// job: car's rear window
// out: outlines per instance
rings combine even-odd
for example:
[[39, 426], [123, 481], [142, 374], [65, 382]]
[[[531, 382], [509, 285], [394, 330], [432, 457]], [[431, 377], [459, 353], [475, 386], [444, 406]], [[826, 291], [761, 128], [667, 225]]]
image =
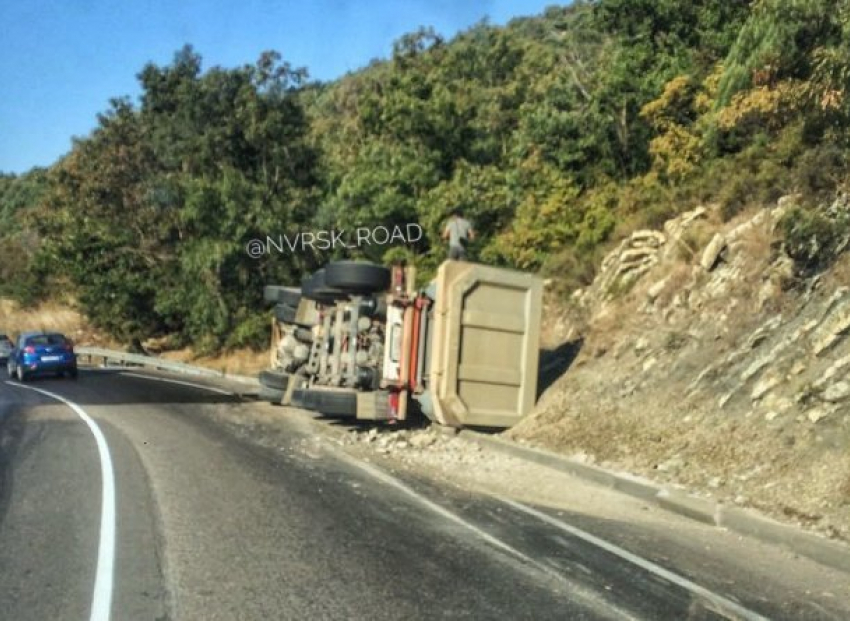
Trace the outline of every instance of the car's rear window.
[[30, 337], [26, 340], [26, 344], [35, 346], [38, 345], [51, 345], [49, 346], [63, 345], [67, 343], [67, 339], [63, 335], [57, 334], [49, 334], [45, 335], [39, 335]]

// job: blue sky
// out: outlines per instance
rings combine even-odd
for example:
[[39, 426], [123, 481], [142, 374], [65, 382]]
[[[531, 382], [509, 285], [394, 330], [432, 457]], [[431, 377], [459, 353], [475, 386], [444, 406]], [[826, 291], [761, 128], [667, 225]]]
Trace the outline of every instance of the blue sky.
[[255, 62], [263, 50], [275, 49], [294, 66], [306, 66], [314, 79], [329, 80], [368, 64], [371, 59], [389, 56], [394, 39], [421, 26], [431, 26], [447, 39], [486, 17], [494, 24], [504, 24], [515, 17], [539, 14], [554, 0], [358, 0], [301, 0], [204, 0], [0, 0], [0, 171], [22, 173], [35, 166], [49, 166], [70, 149], [72, 136], [86, 136], [95, 126], [97, 113], [107, 109], [110, 97], [139, 95], [136, 75], [147, 62], [169, 65], [176, 51], [189, 42], [202, 57], [205, 69], [216, 65], [233, 67]]

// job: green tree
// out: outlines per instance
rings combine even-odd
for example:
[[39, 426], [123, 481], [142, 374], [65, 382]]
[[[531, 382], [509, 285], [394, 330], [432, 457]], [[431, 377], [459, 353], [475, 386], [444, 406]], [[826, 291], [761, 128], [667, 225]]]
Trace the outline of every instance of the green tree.
[[44, 251], [65, 269], [92, 321], [120, 338], [142, 337], [169, 331], [206, 349], [262, 343], [262, 286], [271, 280], [295, 279], [309, 264], [310, 257], [272, 255], [256, 260], [244, 252], [247, 240], [286, 232], [287, 227], [308, 223], [315, 193], [315, 158], [306, 140], [306, 118], [295, 93], [307, 75], [301, 70], [294, 70], [273, 52], [263, 54], [256, 65], [229, 70], [215, 68], [203, 73], [199, 56], [186, 46], [166, 68], [149, 64], [138, 74], [143, 90], [138, 110], [128, 100], [115, 100], [90, 137], [79, 141], [52, 174], [51, 192], [40, 214], [43, 234], [52, 241]]

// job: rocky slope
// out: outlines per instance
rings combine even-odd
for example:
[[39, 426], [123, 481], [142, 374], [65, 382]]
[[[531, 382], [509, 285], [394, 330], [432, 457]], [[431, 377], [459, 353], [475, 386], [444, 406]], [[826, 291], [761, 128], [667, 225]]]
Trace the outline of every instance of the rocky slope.
[[[584, 460], [645, 475], [729, 502], [751, 506], [837, 537], [850, 538], [850, 323], [850, 257], [841, 254], [830, 269], [815, 276], [802, 277], [786, 250], [777, 224], [796, 199], [784, 196], [775, 207], [745, 214], [728, 223], [721, 223], [714, 207], [701, 207], [666, 223], [663, 231], [637, 231], [606, 257], [592, 286], [574, 293], [567, 308], [552, 303], [546, 323], [550, 327], [545, 345], [557, 353], [568, 343], [580, 351], [566, 372], [542, 394], [537, 411], [507, 433], [511, 438], [576, 456]], [[832, 209], [847, 209], [846, 200], [838, 200]]]

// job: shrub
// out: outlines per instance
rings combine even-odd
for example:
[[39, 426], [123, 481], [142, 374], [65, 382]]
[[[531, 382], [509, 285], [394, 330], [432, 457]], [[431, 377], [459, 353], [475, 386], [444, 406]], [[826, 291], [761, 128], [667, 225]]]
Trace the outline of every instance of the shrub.
[[743, 176], [739, 176], [734, 178], [726, 185], [721, 190], [718, 198], [720, 206], [720, 214], [723, 221], [727, 222], [743, 211], [746, 206], [753, 200], [754, 194], [753, 195], [754, 184], [752, 179]]
[[246, 317], [237, 323], [226, 341], [226, 347], [230, 348], [249, 347], [255, 350], [259, 350], [268, 346], [270, 331], [270, 322], [267, 316], [262, 313], [256, 313]]
[[847, 215], [830, 217], [818, 210], [794, 207], [784, 215], [779, 224], [784, 238], [787, 253], [795, 262], [798, 268], [805, 272], [812, 272], [828, 266], [834, 258], [848, 231]]
[[555, 290], [558, 295], [568, 296], [576, 289], [585, 287], [593, 283], [597, 270], [597, 266], [601, 257], [601, 250], [597, 249], [583, 252], [574, 247], [569, 247], [556, 254], [550, 256], [543, 266], [542, 271], [544, 275], [554, 278], [556, 282]]
[[842, 150], [833, 144], [824, 144], [806, 151], [798, 159], [793, 174], [793, 179], [796, 186], [795, 190], [811, 197], [822, 197], [834, 191], [842, 177], [846, 172], [846, 159]]
[[755, 197], [756, 201], [764, 205], [769, 205], [773, 204], [782, 196], [789, 193], [791, 189], [788, 182], [789, 172], [786, 167], [773, 160], [767, 159], [761, 165], [755, 179], [756, 184]]

